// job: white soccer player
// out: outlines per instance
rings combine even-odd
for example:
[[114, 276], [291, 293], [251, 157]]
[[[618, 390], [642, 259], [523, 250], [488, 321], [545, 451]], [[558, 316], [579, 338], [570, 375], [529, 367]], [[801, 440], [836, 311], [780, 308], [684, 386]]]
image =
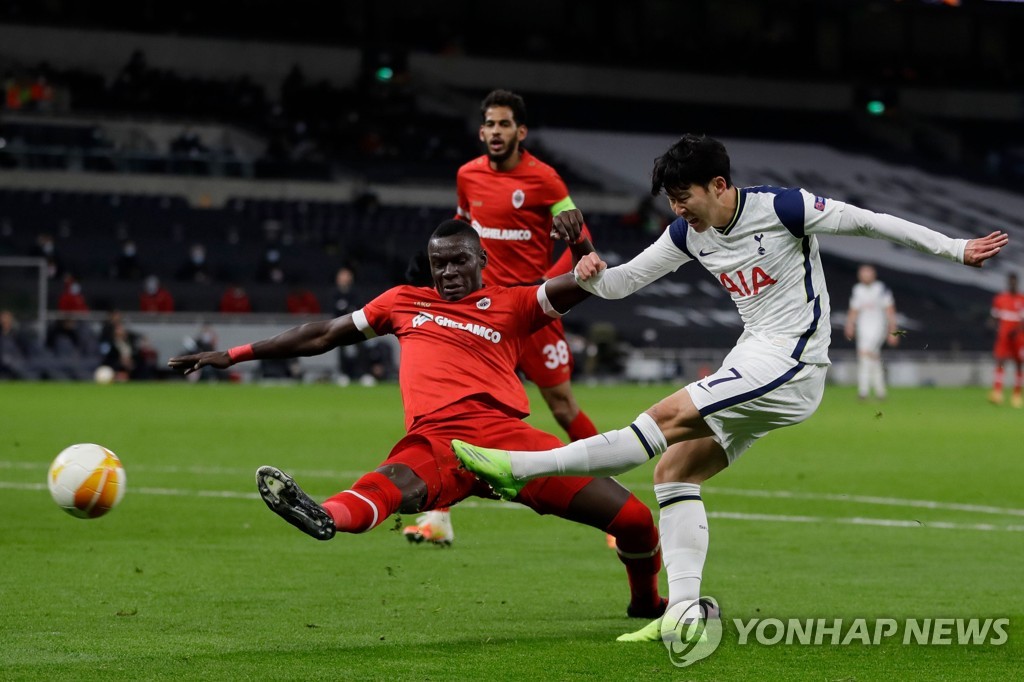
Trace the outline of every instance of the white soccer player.
[[[618, 299], [629, 295], [692, 260], [700, 262], [730, 294], [744, 322], [744, 330], [720, 369], [661, 400], [625, 427], [548, 451], [522, 452], [486, 449], [452, 441], [458, 458], [503, 496], [513, 495], [532, 477], [548, 475], [609, 475], [623, 473], [661, 454], [654, 476], [671, 612], [686, 622], [697, 618], [703, 567], [708, 547], [708, 523], [699, 488], [702, 483], [727, 467], [768, 431], [803, 421], [815, 411], [823, 396], [831, 328], [829, 300], [816, 235], [859, 235], [888, 239], [957, 263], [978, 266], [999, 252], [1009, 239], [1002, 231], [974, 240], [951, 239], [922, 226], [796, 189], [769, 187], [736, 188], [731, 181], [729, 156], [720, 141], [687, 134], [654, 163], [652, 195], [664, 190], [677, 217], [656, 242], [626, 264], [608, 269], [595, 253], [586, 254], [574, 270], [580, 286], [603, 298]], [[569, 242], [578, 238], [582, 216], [575, 210], [558, 215], [555, 224]], [[619, 638], [621, 642], [661, 640], [659, 620]]]
[[898, 342], [896, 312], [894, 299], [890, 290], [878, 280], [875, 267], [864, 263], [858, 270], [858, 283], [853, 286], [845, 328], [846, 339], [856, 341], [858, 364], [858, 397], [865, 401], [873, 390], [876, 399], [886, 399], [887, 392], [880, 350], [884, 344], [896, 346]]

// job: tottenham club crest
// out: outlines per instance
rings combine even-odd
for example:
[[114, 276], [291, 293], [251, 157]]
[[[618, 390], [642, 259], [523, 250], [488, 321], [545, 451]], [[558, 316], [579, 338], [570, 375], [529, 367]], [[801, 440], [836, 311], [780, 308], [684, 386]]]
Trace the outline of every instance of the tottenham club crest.
[[512, 204], [515, 209], [521, 208], [524, 203], [525, 199], [525, 192], [521, 189], [516, 189], [512, 194]]
[[491, 305], [491, 300], [485, 296], [476, 303], [476, 307], [481, 310], [487, 310]]

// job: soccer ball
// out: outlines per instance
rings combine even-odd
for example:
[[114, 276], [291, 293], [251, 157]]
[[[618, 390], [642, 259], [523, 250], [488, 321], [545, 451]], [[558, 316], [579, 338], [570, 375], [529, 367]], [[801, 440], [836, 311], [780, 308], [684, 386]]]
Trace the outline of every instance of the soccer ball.
[[94, 373], [94, 381], [98, 384], [104, 385], [111, 384], [116, 377], [115, 372], [109, 365], [102, 365], [97, 367]]
[[124, 496], [126, 481], [124, 469], [118, 457], [108, 449], [92, 443], [70, 445], [56, 457], [50, 467], [47, 482], [52, 497], [56, 504], [73, 516], [80, 518], [96, 518], [103, 515], [117, 505]]

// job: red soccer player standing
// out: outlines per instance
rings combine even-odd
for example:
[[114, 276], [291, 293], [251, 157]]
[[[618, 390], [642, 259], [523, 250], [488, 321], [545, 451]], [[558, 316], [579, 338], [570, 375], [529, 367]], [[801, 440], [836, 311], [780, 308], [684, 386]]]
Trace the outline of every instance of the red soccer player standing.
[[1022, 384], [1024, 384], [1024, 295], [1018, 291], [1018, 275], [1010, 274], [1007, 281], [1007, 290], [996, 295], [993, 300], [991, 314], [997, 322], [997, 334], [993, 352], [996, 365], [992, 390], [989, 397], [990, 402], [998, 405], [1003, 403], [1004, 365], [1007, 360], [1014, 362], [1016, 371], [1014, 386], [1011, 398], [1011, 405], [1016, 408], [1024, 407], [1024, 398], [1022, 398]]
[[[488, 94], [481, 103], [481, 122], [479, 137], [487, 152], [465, 164], [457, 172], [457, 217], [468, 222], [476, 229], [489, 256], [489, 266], [484, 272], [484, 284], [503, 286], [531, 285], [570, 271], [572, 264], [569, 249], [553, 264], [555, 240], [552, 236], [552, 219], [555, 214], [575, 207], [564, 182], [555, 169], [538, 159], [520, 145], [527, 136], [525, 101], [517, 93], [498, 89]], [[560, 320], [536, 333], [524, 349], [517, 369], [537, 385], [553, 416], [572, 441], [598, 434], [593, 423], [577, 404], [570, 381], [574, 360]], [[448, 510], [440, 509], [423, 515], [402, 531], [409, 541], [450, 545], [454, 535]]]

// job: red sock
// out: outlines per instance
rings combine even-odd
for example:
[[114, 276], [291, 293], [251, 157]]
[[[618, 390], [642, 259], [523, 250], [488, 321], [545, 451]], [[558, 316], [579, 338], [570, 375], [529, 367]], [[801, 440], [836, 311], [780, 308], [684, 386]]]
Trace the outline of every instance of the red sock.
[[[658, 576], [662, 563], [659, 535], [648, 507], [631, 494], [610, 525], [606, 528], [606, 532], [614, 536], [620, 561], [625, 565], [629, 582], [631, 595], [630, 611], [637, 611], [638, 615], [664, 608], [658, 589]], [[662, 614], [658, 613], [649, 617], [656, 617]]]
[[1015, 382], [1013, 390], [1015, 394], [1020, 394], [1022, 390], [1022, 385], [1024, 385], [1024, 374], [1019, 369], [1015, 376]]
[[1004, 375], [1004, 369], [1002, 365], [996, 367], [994, 375], [993, 390], [997, 391], [1001, 391], [1003, 387]]
[[360, 478], [350, 489], [337, 494], [325, 501], [322, 506], [334, 520], [337, 530], [341, 532], [360, 533], [370, 530], [384, 521], [400, 507], [402, 498], [401, 490], [383, 474], [376, 472], [371, 472]]
[[572, 441], [580, 440], [591, 436], [598, 435], [596, 428], [587, 415], [581, 410], [569, 425], [567, 432]]

